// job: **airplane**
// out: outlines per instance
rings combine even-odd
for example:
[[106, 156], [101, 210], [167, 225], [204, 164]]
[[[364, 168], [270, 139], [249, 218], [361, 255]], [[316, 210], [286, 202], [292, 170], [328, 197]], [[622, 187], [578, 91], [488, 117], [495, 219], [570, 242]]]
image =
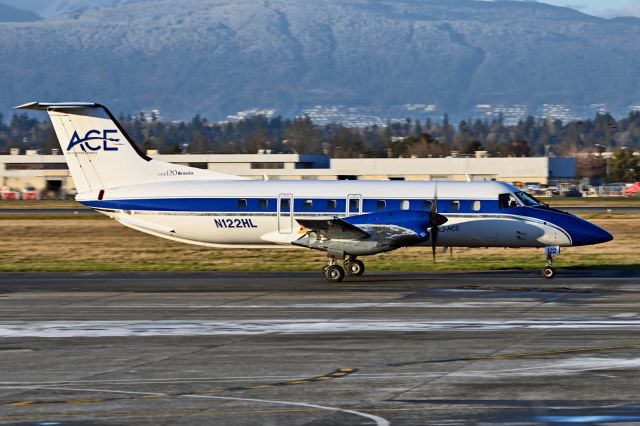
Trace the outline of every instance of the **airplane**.
[[607, 231], [581, 218], [549, 206], [508, 183], [493, 181], [464, 182], [452, 181], [259, 181], [228, 174], [158, 161], [142, 152], [107, 108], [99, 103], [78, 102], [58, 103], [31, 102], [15, 109], [47, 111], [77, 188], [77, 201], [133, 229], [174, 241], [211, 247], [246, 248], [300, 247], [326, 252], [328, 260], [322, 272], [329, 282], [341, 282], [346, 276], [357, 277], [364, 273], [365, 267], [359, 257], [385, 252], [408, 246], [431, 246], [434, 263], [437, 247], [544, 247], [547, 262], [541, 275], [549, 280], [557, 274], [552, 262], [562, 247], [598, 244], [614, 239]]

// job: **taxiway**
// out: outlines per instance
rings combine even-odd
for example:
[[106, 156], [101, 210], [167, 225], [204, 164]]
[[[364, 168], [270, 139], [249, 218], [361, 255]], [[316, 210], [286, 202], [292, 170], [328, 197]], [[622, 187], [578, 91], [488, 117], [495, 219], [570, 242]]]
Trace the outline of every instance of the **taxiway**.
[[465, 273], [368, 273], [360, 279], [329, 285], [319, 273], [142, 273], [2, 274], [0, 282], [0, 424], [118, 424], [332, 425], [581, 424], [640, 422], [638, 387], [640, 376], [640, 272], [561, 271], [554, 281], [540, 279], [537, 270]]

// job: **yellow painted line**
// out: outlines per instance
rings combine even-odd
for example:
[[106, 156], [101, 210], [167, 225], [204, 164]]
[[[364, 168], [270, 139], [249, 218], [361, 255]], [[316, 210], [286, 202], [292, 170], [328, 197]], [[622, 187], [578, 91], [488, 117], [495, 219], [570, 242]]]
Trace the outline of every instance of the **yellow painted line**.
[[[222, 389], [213, 389], [201, 392], [199, 394], [212, 394], [228, 392], [239, 390], [266, 389], [275, 387], [275, 386], [307, 384], [316, 381], [324, 381], [339, 378], [347, 375], [358, 370], [351, 368], [341, 368], [329, 374], [308, 379], [296, 380], [285, 382], [263, 385], [256, 385], [247, 387], [243, 387]], [[112, 400], [111, 398], [98, 398], [94, 399], [82, 399], [58, 401], [21, 401], [10, 403], [0, 404], [0, 406], [25, 406], [34, 405], [57, 404], [80, 404], [106, 402]], [[142, 395], [134, 397], [126, 398], [130, 400], [143, 399], [154, 399], [174, 397], [179, 397], [179, 395], [161, 394], [154, 394], [152, 395]]]
[[37, 401], [17, 401], [19, 402], [15, 402], [7, 404], [7, 405], [12, 406], [25, 406], [32, 405], [37, 403]]

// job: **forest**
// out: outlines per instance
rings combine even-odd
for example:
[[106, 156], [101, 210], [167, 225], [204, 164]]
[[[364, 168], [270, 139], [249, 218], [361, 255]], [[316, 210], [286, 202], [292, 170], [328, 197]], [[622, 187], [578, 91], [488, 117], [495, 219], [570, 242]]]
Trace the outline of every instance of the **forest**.
[[[633, 154], [640, 149], [640, 112], [636, 111], [619, 120], [608, 114], [598, 114], [594, 118], [564, 123], [560, 120], [528, 118], [513, 126], [505, 126], [500, 116], [494, 120], [463, 120], [453, 125], [446, 114], [440, 121], [418, 120], [389, 121], [386, 125], [361, 128], [346, 127], [340, 124], [315, 125], [308, 116], [293, 118], [255, 116], [232, 122], [214, 122], [197, 115], [189, 121], [170, 122], [161, 120], [153, 114], [120, 115], [119, 120], [130, 136], [143, 150], [155, 149], [160, 153], [211, 153], [232, 154], [261, 152], [311, 154], [326, 154], [338, 158], [435, 157], [474, 155], [476, 151], [485, 151], [489, 156], [500, 157], [543, 156], [565, 156], [578, 158], [578, 177], [602, 177], [612, 181], [631, 181], [640, 179], [639, 157]], [[52, 149], [60, 149], [49, 120], [41, 121], [26, 114], [12, 114], [6, 122], [0, 114], [0, 154], [7, 154], [10, 148], [37, 149], [41, 153], [50, 153]]]

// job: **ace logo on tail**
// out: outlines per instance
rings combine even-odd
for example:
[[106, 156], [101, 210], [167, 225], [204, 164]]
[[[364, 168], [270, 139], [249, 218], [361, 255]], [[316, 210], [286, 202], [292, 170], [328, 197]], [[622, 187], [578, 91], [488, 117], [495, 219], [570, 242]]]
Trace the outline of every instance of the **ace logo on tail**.
[[105, 151], [117, 151], [118, 147], [113, 145], [113, 143], [120, 142], [119, 138], [112, 137], [117, 134], [119, 130], [110, 130], [106, 129], [101, 131], [97, 130], [90, 130], [85, 134], [84, 138], [80, 138], [77, 131], [75, 131], [71, 139], [67, 148], [68, 152], [78, 144], [82, 150], [86, 152], [91, 151], [98, 151], [101, 149]]

